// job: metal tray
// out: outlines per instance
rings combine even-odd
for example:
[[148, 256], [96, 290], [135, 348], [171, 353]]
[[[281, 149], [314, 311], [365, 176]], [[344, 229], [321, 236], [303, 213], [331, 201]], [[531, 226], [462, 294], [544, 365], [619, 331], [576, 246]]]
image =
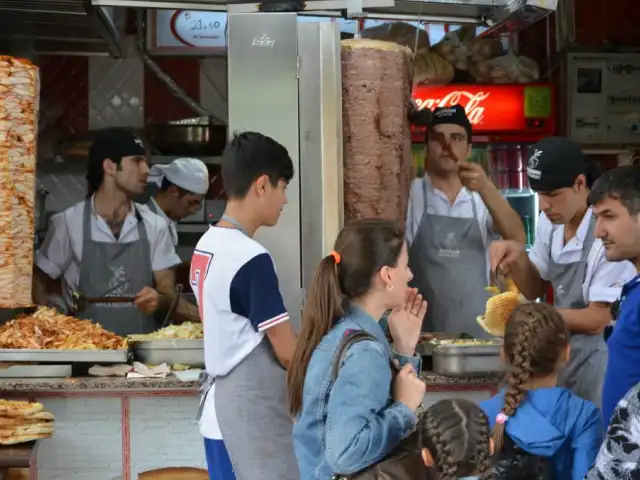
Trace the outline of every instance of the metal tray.
[[502, 372], [506, 370], [500, 357], [500, 351], [502, 347], [502, 342], [497, 341], [489, 345], [440, 345], [434, 348], [433, 353], [433, 371], [441, 375], [455, 377], [468, 376], [479, 376]]
[[133, 341], [130, 342], [134, 349], [135, 350], [174, 350], [178, 349], [182, 350], [187, 349], [204, 349], [204, 339], [164, 339], [162, 340], [155, 340]]
[[24, 362], [75, 363], [127, 363], [129, 359], [129, 350], [55, 350], [33, 349], [0, 349], [0, 362]]
[[159, 365], [163, 363], [170, 365], [182, 364], [192, 367], [204, 367], [204, 340], [170, 339], [168, 340], [153, 340], [136, 342], [132, 343], [135, 359], [147, 365]]
[[72, 365], [12, 365], [8, 367], [0, 367], [0, 378], [67, 378], [72, 376]]

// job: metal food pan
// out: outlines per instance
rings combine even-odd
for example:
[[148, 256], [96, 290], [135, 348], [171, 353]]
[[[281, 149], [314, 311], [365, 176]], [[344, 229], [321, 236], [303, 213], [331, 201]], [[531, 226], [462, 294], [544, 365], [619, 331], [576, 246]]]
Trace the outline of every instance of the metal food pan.
[[25, 362], [74, 363], [127, 363], [129, 359], [129, 350], [65, 350], [43, 349], [0, 349], [0, 362]]
[[204, 367], [204, 349], [159, 349], [134, 349], [134, 353], [135, 359], [147, 365], [160, 365], [164, 363], [171, 366], [176, 364], [185, 365], [192, 367]]
[[154, 340], [134, 341], [130, 342], [135, 350], [193, 350], [204, 349], [204, 343], [203, 339], [164, 339], [160, 340]]
[[464, 376], [480, 376], [504, 371], [505, 367], [501, 359], [500, 352], [502, 345], [499, 341], [495, 343], [487, 345], [440, 345], [433, 349], [433, 371], [441, 375], [455, 377]]

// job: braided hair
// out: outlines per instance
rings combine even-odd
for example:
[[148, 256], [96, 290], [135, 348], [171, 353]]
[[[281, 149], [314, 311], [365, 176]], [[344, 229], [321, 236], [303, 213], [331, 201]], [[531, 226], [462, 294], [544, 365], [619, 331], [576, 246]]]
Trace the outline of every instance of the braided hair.
[[492, 434], [496, 454], [500, 452], [504, 444], [504, 434], [508, 418], [514, 415], [518, 407], [526, 397], [526, 384], [535, 377], [553, 374], [557, 369], [559, 361], [569, 342], [569, 334], [563, 319], [556, 309], [546, 303], [530, 303], [520, 305], [512, 312], [506, 326], [504, 338], [504, 352], [511, 368], [507, 378], [507, 387], [503, 409], [498, 415]]
[[463, 399], [446, 399], [438, 402], [431, 406], [421, 419], [421, 435], [424, 445], [429, 451], [433, 457], [439, 480], [454, 480], [460, 477], [478, 474], [484, 479], [488, 479], [490, 468], [490, 429], [487, 417], [477, 404]]

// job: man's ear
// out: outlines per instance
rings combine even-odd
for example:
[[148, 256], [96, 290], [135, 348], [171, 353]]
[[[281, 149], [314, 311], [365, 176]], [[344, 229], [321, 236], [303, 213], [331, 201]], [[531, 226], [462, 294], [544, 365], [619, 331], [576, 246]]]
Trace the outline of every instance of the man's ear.
[[434, 462], [433, 457], [431, 453], [428, 448], [423, 448], [421, 452], [421, 455], [424, 463], [426, 467], [434, 467]]

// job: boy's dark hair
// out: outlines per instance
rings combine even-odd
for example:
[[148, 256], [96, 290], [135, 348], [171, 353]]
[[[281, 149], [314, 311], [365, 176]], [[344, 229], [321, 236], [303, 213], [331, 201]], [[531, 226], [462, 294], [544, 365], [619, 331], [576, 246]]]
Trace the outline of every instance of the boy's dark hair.
[[281, 179], [288, 183], [294, 175], [294, 168], [292, 160], [286, 148], [272, 138], [257, 132], [243, 132], [235, 135], [226, 146], [222, 156], [221, 172], [224, 188], [228, 198], [233, 199], [240, 199], [246, 196], [252, 184], [261, 176], [267, 175], [272, 186], [276, 187]]
[[636, 215], [640, 213], [640, 166], [622, 166], [608, 171], [600, 176], [595, 183], [589, 193], [588, 202], [590, 206], [609, 198], [617, 199], [628, 211], [632, 215]]

